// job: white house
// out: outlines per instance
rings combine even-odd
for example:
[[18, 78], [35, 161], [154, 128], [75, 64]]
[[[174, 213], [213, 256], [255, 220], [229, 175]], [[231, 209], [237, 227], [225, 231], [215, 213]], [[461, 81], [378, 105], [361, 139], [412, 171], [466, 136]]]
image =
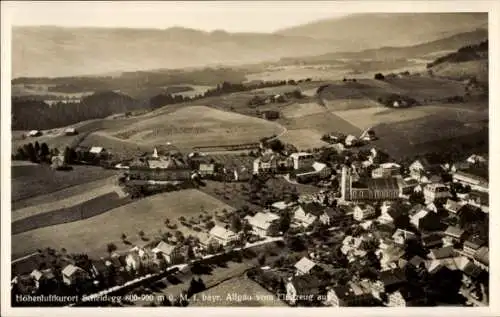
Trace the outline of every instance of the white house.
[[348, 146], [354, 146], [356, 143], [358, 139], [353, 135], [348, 135], [345, 140], [345, 145]]
[[307, 228], [313, 224], [318, 218], [324, 210], [320, 204], [314, 203], [308, 203], [306, 204], [302, 204], [297, 207], [294, 212], [293, 219], [295, 224], [302, 227]]
[[155, 254], [163, 256], [165, 258], [166, 262], [170, 264], [179, 262], [182, 258], [182, 256], [179, 250], [179, 247], [165, 243], [166, 242], [162, 241], [152, 250]]
[[38, 130], [32, 130], [28, 132], [28, 136], [30, 137], [34, 137], [41, 136], [42, 134], [42, 132]]
[[93, 146], [93, 148], [92, 146], [89, 152], [93, 154], [101, 154], [105, 152], [105, 149], [102, 147]]
[[370, 205], [366, 204], [359, 204], [354, 207], [353, 216], [353, 218], [358, 221], [360, 221], [374, 217], [376, 215], [376, 211], [374, 207]]
[[308, 167], [311, 167], [314, 162], [314, 158], [313, 154], [305, 152], [300, 152], [296, 153], [292, 153], [290, 156], [293, 162], [293, 168], [296, 170]]
[[259, 212], [253, 216], [248, 215], [245, 218], [252, 227], [255, 234], [256, 234], [260, 236], [264, 236], [268, 235], [271, 224], [279, 219], [279, 217], [277, 214], [266, 212], [268, 213]]
[[238, 240], [239, 236], [235, 233], [230, 230], [229, 230], [217, 225], [211, 229], [209, 233], [209, 235], [216, 239], [220, 244], [224, 246], [233, 241], [234, 241]]
[[89, 274], [81, 268], [77, 266], [70, 264], [68, 264], [62, 271], [63, 282], [67, 285], [72, 285], [78, 283], [78, 282], [89, 278]]
[[445, 199], [451, 197], [451, 194], [448, 187], [442, 184], [436, 183], [433, 183], [426, 185], [423, 190], [423, 193], [425, 201], [429, 203], [433, 202], [438, 199]]
[[302, 257], [294, 266], [296, 270], [296, 274], [297, 276], [302, 275], [309, 274], [311, 271], [316, 265], [316, 263], [312, 261], [308, 258], [306, 257]]

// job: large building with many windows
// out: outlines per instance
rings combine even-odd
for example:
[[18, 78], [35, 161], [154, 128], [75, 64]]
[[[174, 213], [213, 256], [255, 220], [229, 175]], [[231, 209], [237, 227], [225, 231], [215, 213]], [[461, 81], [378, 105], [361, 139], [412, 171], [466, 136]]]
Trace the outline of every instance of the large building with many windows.
[[355, 181], [353, 179], [350, 168], [345, 166], [342, 168], [341, 189], [341, 199], [345, 201], [379, 200], [394, 200], [399, 198], [401, 193], [400, 185], [398, 179], [394, 177], [374, 179], [370, 178], [362, 179]]

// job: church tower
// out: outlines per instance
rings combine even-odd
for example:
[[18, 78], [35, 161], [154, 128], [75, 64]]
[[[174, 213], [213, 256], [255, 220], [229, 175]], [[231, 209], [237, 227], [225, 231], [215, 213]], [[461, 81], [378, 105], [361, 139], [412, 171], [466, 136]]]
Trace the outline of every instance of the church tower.
[[350, 168], [346, 166], [342, 166], [341, 183], [341, 199], [344, 201], [348, 201], [352, 198], [351, 197], [352, 177]]

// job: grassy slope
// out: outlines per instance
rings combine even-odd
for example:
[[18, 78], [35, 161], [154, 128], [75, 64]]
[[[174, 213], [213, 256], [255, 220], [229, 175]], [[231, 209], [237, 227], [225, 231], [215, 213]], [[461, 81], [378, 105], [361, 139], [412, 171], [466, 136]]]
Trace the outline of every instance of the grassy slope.
[[114, 170], [106, 170], [100, 167], [90, 166], [74, 166], [73, 170], [69, 171], [56, 171], [52, 169], [47, 165], [39, 165], [35, 166], [19, 166], [11, 168], [12, 174], [12, 201], [13, 203], [40, 195], [48, 194], [69, 187], [82, 184], [111, 176], [118, 173]]
[[130, 248], [130, 246], [125, 246], [120, 240], [121, 233], [126, 233], [130, 242], [135, 243], [140, 240], [137, 234], [142, 229], [149, 238], [160, 229], [165, 229], [164, 220], [168, 218], [173, 219], [180, 216], [200, 213], [202, 207], [209, 212], [225, 208], [229, 210], [233, 209], [208, 195], [196, 190], [185, 190], [160, 194], [136, 201], [91, 218], [84, 220], [37, 229], [12, 236], [12, 257], [16, 258], [29, 254], [40, 248], [51, 247], [57, 249], [66, 248], [68, 252], [77, 253], [81, 252], [97, 257], [106, 255], [106, 244], [112, 242], [122, 249]]

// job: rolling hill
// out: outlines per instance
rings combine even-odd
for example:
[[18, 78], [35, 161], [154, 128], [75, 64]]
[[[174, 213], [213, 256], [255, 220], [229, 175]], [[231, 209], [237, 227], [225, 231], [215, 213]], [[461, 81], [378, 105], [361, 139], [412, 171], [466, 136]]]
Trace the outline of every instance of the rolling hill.
[[298, 55], [310, 55], [332, 51], [335, 47], [330, 43], [305, 37], [295, 37], [272, 34], [230, 33], [220, 31], [209, 32], [180, 28], [161, 29], [89, 28], [48, 27], [14, 27], [12, 35], [13, 78], [22, 76], [31, 77], [53, 77], [95, 74], [101, 74], [110, 72], [170, 68], [180, 68], [221, 64], [230, 65], [257, 62], [265, 60], [273, 60], [293, 52]]
[[315, 56], [300, 58], [282, 58], [281, 62], [298, 61], [309, 63], [318, 63], [338, 60], [339, 59], [366, 59], [385, 60], [398, 59], [421, 58], [433, 60], [433, 56], [443, 55], [449, 52], [455, 51], [464, 46], [477, 44], [484, 40], [488, 39], [488, 30], [480, 28], [473, 31], [461, 33], [437, 40], [415, 45], [402, 47], [383, 47], [374, 49], [370, 49], [356, 52], [336, 52]]
[[488, 23], [488, 13], [367, 13], [363, 14], [355, 14], [340, 18], [323, 20], [278, 31], [276, 34], [291, 36], [306, 36], [336, 43], [345, 51], [356, 51], [377, 48], [385, 46], [408, 46], [431, 41], [480, 28], [486, 28]]
[[24, 27], [13, 27], [12, 34], [13, 77], [54, 77], [99, 74], [127, 71], [168, 68], [179, 68], [221, 65], [236, 65], [277, 60], [282, 57], [314, 56], [334, 52], [356, 51], [387, 46], [407, 46], [431, 41], [487, 26], [487, 13], [420, 13], [418, 14], [357, 14], [341, 18], [314, 23], [273, 33], [230, 33], [223, 31], [206, 32], [198, 30], [176, 27], [163, 30], [156, 29], [104, 28], [65, 28], [52, 26]]

